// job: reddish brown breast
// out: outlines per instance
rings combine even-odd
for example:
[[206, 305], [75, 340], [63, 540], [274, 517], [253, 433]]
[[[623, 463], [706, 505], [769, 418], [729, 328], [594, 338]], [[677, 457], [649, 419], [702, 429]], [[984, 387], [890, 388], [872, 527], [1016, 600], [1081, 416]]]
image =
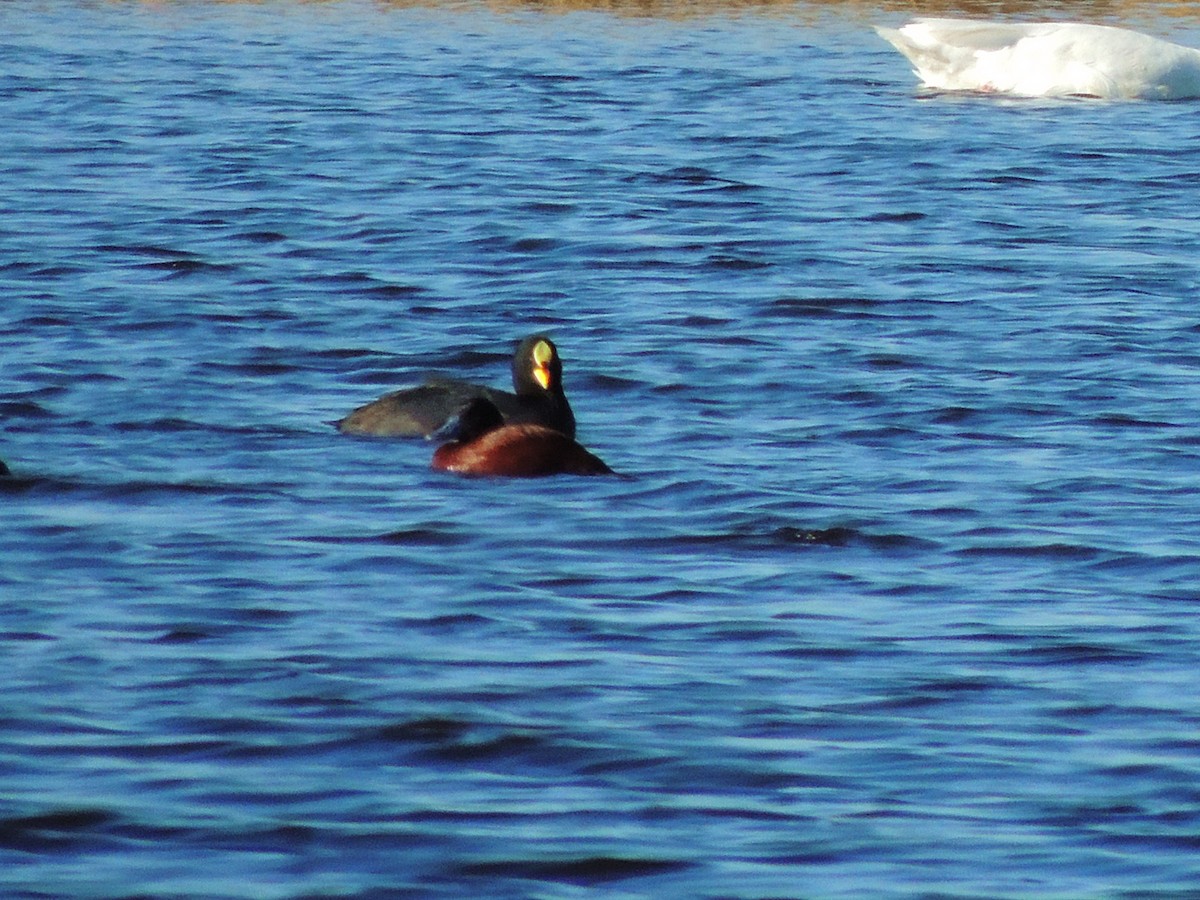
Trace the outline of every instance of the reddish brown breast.
[[560, 474], [592, 475], [613, 473], [607, 465], [576, 442], [559, 432], [538, 425], [507, 425], [465, 442], [451, 442], [440, 447], [434, 452], [432, 468], [468, 475], [519, 477], [533, 477]]

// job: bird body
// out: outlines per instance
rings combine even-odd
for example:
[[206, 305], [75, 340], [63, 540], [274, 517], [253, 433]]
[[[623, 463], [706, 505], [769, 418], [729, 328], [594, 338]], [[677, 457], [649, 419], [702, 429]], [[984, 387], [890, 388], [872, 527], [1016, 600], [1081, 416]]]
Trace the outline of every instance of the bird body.
[[562, 432], [536, 424], [505, 424], [494, 404], [484, 398], [475, 398], [433, 436], [439, 439], [450, 439], [435, 450], [431, 464], [433, 468], [465, 475], [519, 477], [534, 477], [561, 474], [587, 475], [612, 474], [612, 470], [601, 460]]
[[506, 421], [514, 423], [535, 423], [560, 431], [571, 438], [575, 432], [575, 418], [562, 387], [562, 365], [555, 344], [543, 335], [533, 335], [520, 343], [513, 357], [512, 374], [515, 394], [466, 381], [443, 378], [433, 378], [420, 385], [390, 393], [354, 410], [335, 424], [342, 433], [383, 437], [429, 436], [473, 398], [487, 398], [498, 408]]

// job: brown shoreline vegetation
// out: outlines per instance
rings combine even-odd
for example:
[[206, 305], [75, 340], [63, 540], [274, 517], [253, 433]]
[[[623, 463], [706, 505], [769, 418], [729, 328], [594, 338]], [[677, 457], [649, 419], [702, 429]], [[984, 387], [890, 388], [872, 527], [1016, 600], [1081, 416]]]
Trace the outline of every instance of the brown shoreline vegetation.
[[602, 12], [627, 17], [682, 19], [715, 15], [782, 14], [801, 19], [837, 13], [871, 21], [881, 16], [940, 16], [970, 18], [1011, 18], [1089, 21], [1114, 24], [1126, 19], [1150, 16], [1200, 20], [1200, 2], [1164, 2], [1160, 0], [1002, 0], [923, 0], [916, 2], [901, 0], [447, 0], [375, 0], [379, 8], [482, 8], [501, 13], [529, 12], [566, 13], [585, 11]]
[[[712, 16], [777, 15], [800, 21], [836, 14], [872, 24], [884, 17], [891, 19], [937, 16], [962, 18], [1082, 21], [1117, 25], [1150, 17], [1200, 21], [1200, 0], [1004, 0], [810, 0], [371, 0], [370, 5], [380, 10], [398, 9], [487, 10], [502, 14], [531, 13], [559, 14], [598, 12], [626, 18], [669, 19], [682, 20]], [[229, 5], [287, 6], [291, 5], [336, 6], [348, 0], [216, 0]], [[140, 0], [143, 7], [171, 7], [175, 0]]]

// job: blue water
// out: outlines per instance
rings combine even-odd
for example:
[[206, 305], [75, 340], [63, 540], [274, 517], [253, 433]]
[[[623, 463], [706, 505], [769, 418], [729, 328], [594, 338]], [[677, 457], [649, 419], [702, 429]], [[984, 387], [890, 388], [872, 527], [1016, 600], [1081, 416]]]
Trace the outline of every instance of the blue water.
[[[1200, 114], [1195, 103], [1021, 102], [921, 94], [904, 62], [867, 27], [902, 15], [857, 7], [645, 7], [561, 13], [524, 7], [269, 3], [65, 4], [18, 0], [0, 7], [0, 453], [15, 477], [0, 484], [0, 896], [16, 898], [773, 897], [1194, 897], [1200, 888], [1200, 251]], [[428, 443], [343, 437], [328, 422], [433, 370], [504, 385], [514, 342], [535, 330], [555, 336], [583, 442], [625, 478], [472, 481], [430, 471]], [[1200, 46], [1200, 20], [1147, 10], [1132, 24]]]

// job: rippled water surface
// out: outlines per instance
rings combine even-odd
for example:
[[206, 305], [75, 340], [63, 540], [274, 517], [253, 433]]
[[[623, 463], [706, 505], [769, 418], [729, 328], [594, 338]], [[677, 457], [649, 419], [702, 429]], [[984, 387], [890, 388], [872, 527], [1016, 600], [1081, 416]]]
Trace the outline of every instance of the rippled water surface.
[[[0, 416], [0, 454], [14, 474], [0, 485], [0, 893], [7, 897], [817, 897], [1192, 896], [1200, 883], [1200, 307], [1200, 112], [1194, 103], [1016, 102], [920, 94], [904, 62], [867, 27], [901, 13], [803, 5], [679, 15], [325, 4], [11, 4], [0, 9]], [[470, 481], [430, 471], [427, 442], [347, 438], [328, 424], [354, 407], [436, 370], [503, 386], [514, 342], [535, 330], [555, 336], [583, 442], [625, 477]], [[1200, 46], [1200, 22], [1150, 12], [1135, 24]]]

